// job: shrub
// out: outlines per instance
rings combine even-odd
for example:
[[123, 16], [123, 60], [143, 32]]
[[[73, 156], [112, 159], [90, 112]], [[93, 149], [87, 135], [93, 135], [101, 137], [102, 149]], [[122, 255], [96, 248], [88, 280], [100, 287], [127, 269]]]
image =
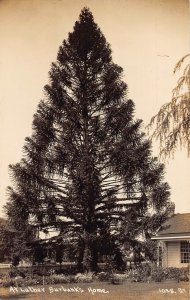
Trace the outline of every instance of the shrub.
[[0, 273], [0, 277], [1, 281], [4, 277], [8, 276], [6, 275], [8, 274]]
[[132, 281], [133, 282], [145, 282], [150, 281], [151, 277], [150, 274], [151, 276], [151, 266], [148, 264], [144, 265], [142, 265], [137, 267], [136, 269], [130, 270], [127, 274], [126, 280], [127, 279], [128, 279]]
[[43, 283], [39, 282], [37, 278], [28, 278], [26, 279], [18, 276], [18, 277], [13, 278], [7, 277], [2, 280], [1, 285], [4, 287], [17, 286], [22, 287], [27, 286], [31, 286], [41, 284]]
[[189, 279], [189, 273], [188, 268], [179, 268], [171, 267], [167, 268], [157, 267], [155, 266], [151, 271], [151, 278], [153, 281], [160, 282], [164, 280], [175, 280], [179, 282], [180, 281], [188, 281]]
[[49, 277], [49, 278], [51, 282], [51, 283], [56, 284], [60, 284], [69, 283], [70, 281], [70, 280], [69, 276], [66, 276], [62, 274], [60, 275], [53, 274], [53, 275]]
[[89, 272], [87, 273], [83, 273], [85, 274], [79, 273], [75, 276], [75, 278], [76, 282], [91, 283], [93, 280], [93, 273]]
[[96, 277], [98, 281], [109, 281], [111, 278], [111, 272], [100, 272]]
[[19, 272], [17, 268], [13, 266], [11, 266], [10, 271], [9, 269], [9, 273], [8, 271], [10, 277], [13, 278], [19, 275]]
[[165, 270], [166, 274], [166, 278], [169, 279], [175, 280], [179, 282], [180, 281], [188, 281], [189, 279], [189, 272], [188, 268], [179, 268], [169, 267], [171, 268], [166, 268]]
[[114, 284], [118, 284], [123, 283], [123, 281], [127, 279], [129, 276], [128, 274], [121, 274], [113, 273], [111, 276], [111, 283]]
[[144, 276], [141, 268], [140, 268], [133, 270], [130, 274], [131, 280], [134, 282], [140, 282], [145, 281], [145, 277]]
[[143, 273], [145, 278], [146, 278], [150, 277], [151, 273], [151, 265], [147, 263], [144, 265], [143, 264], [142, 271]]
[[151, 279], [156, 282], [160, 282], [166, 279], [166, 274], [165, 270], [161, 267], [158, 267], [156, 266], [152, 268], [151, 271]]
[[4, 277], [1, 281], [1, 285], [2, 287], [6, 287], [15, 286], [15, 280], [8, 277]]

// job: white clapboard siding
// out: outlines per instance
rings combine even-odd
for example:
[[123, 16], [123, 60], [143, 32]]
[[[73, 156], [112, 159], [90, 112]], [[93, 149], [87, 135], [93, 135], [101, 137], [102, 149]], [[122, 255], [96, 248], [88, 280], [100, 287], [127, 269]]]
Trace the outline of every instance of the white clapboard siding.
[[166, 261], [166, 267], [185, 267], [189, 264], [181, 263], [180, 246], [180, 241], [173, 242], [171, 241], [166, 243], [166, 258], [165, 263]]
[[176, 242], [178, 241], [174, 242], [168, 242], [167, 245], [167, 263], [168, 267], [180, 267], [180, 242]]

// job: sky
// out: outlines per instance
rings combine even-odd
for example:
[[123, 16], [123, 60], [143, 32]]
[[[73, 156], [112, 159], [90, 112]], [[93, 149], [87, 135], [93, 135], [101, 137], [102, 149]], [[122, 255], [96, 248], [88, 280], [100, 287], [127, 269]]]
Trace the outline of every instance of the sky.
[[[14, 164], [20, 161], [25, 137], [30, 136], [33, 116], [40, 100], [44, 98], [43, 86], [48, 83], [48, 73], [51, 63], [55, 61], [59, 47], [64, 39], [68, 38], [68, 33], [73, 31], [73, 27], [83, 7], [88, 6], [93, 14], [95, 20], [111, 46], [113, 61], [122, 67], [124, 71], [124, 79], [128, 85], [129, 97], [134, 101], [136, 106], [135, 117], [143, 120], [145, 127], [149, 122], [151, 117], [157, 113], [162, 104], [169, 102], [178, 77], [173, 75], [174, 66], [180, 58], [190, 52], [190, 45], [189, 32], [190, 28], [189, 17], [189, 0], [44, 0], [0, 0], [0, 35], [1, 39], [0, 56], [0, 177], [0, 215], [3, 215], [3, 205], [7, 202], [6, 187], [11, 184], [8, 169], [8, 164]], [[166, 165], [166, 171], [165, 178], [171, 188], [171, 200], [176, 204], [176, 212], [190, 212], [190, 158], [187, 158], [186, 152], [178, 150], [175, 155]], [[153, 155], [158, 155], [158, 147], [155, 142]]]

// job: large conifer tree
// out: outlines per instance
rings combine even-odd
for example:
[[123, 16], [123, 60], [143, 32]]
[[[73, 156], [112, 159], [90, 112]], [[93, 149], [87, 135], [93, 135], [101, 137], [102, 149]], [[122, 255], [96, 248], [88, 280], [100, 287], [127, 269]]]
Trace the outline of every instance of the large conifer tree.
[[46, 99], [40, 102], [33, 120], [33, 135], [25, 141], [24, 156], [20, 163], [10, 166], [14, 187], [9, 189], [10, 196], [6, 207], [9, 220], [19, 230], [26, 227], [30, 224], [41, 230], [48, 230], [52, 228], [60, 231], [60, 236], [77, 245], [78, 249], [78, 261], [85, 268], [93, 270], [97, 269], [99, 253], [105, 250], [105, 244], [110, 245], [118, 252], [117, 246], [125, 241], [118, 237], [122, 234], [130, 243], [142, 234], [148, 239], [166, 218], [169, 201], [168, 184], [163, 182], [163, 166], [158, 163], [156, 158], [152, 158], [150, 145], [141, 131], [141, 120], [134, 120], [134, 103], [127, 98], [127, 86], [122, 80], [122, 68], [112, 62], [111, 49], [104, 36], [95, 22], [89, 9], [83, 8], [79, 20], [75, 23], [74, 30], [63, 43], [59, 50], [56, 62], [52, 66], [49, 76], [49, 84], [45, 86]]

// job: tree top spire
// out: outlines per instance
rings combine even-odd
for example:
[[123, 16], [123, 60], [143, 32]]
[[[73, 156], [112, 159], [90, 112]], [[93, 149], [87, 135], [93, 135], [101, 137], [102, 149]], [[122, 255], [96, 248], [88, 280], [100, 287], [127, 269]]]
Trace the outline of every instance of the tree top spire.
[[84, 7], [81, 12], [79, 18], [81, 22], [86, 22], [90, 20], [90, 21], [94, 21], [94, 19], [92, 13], [88, 7]]

